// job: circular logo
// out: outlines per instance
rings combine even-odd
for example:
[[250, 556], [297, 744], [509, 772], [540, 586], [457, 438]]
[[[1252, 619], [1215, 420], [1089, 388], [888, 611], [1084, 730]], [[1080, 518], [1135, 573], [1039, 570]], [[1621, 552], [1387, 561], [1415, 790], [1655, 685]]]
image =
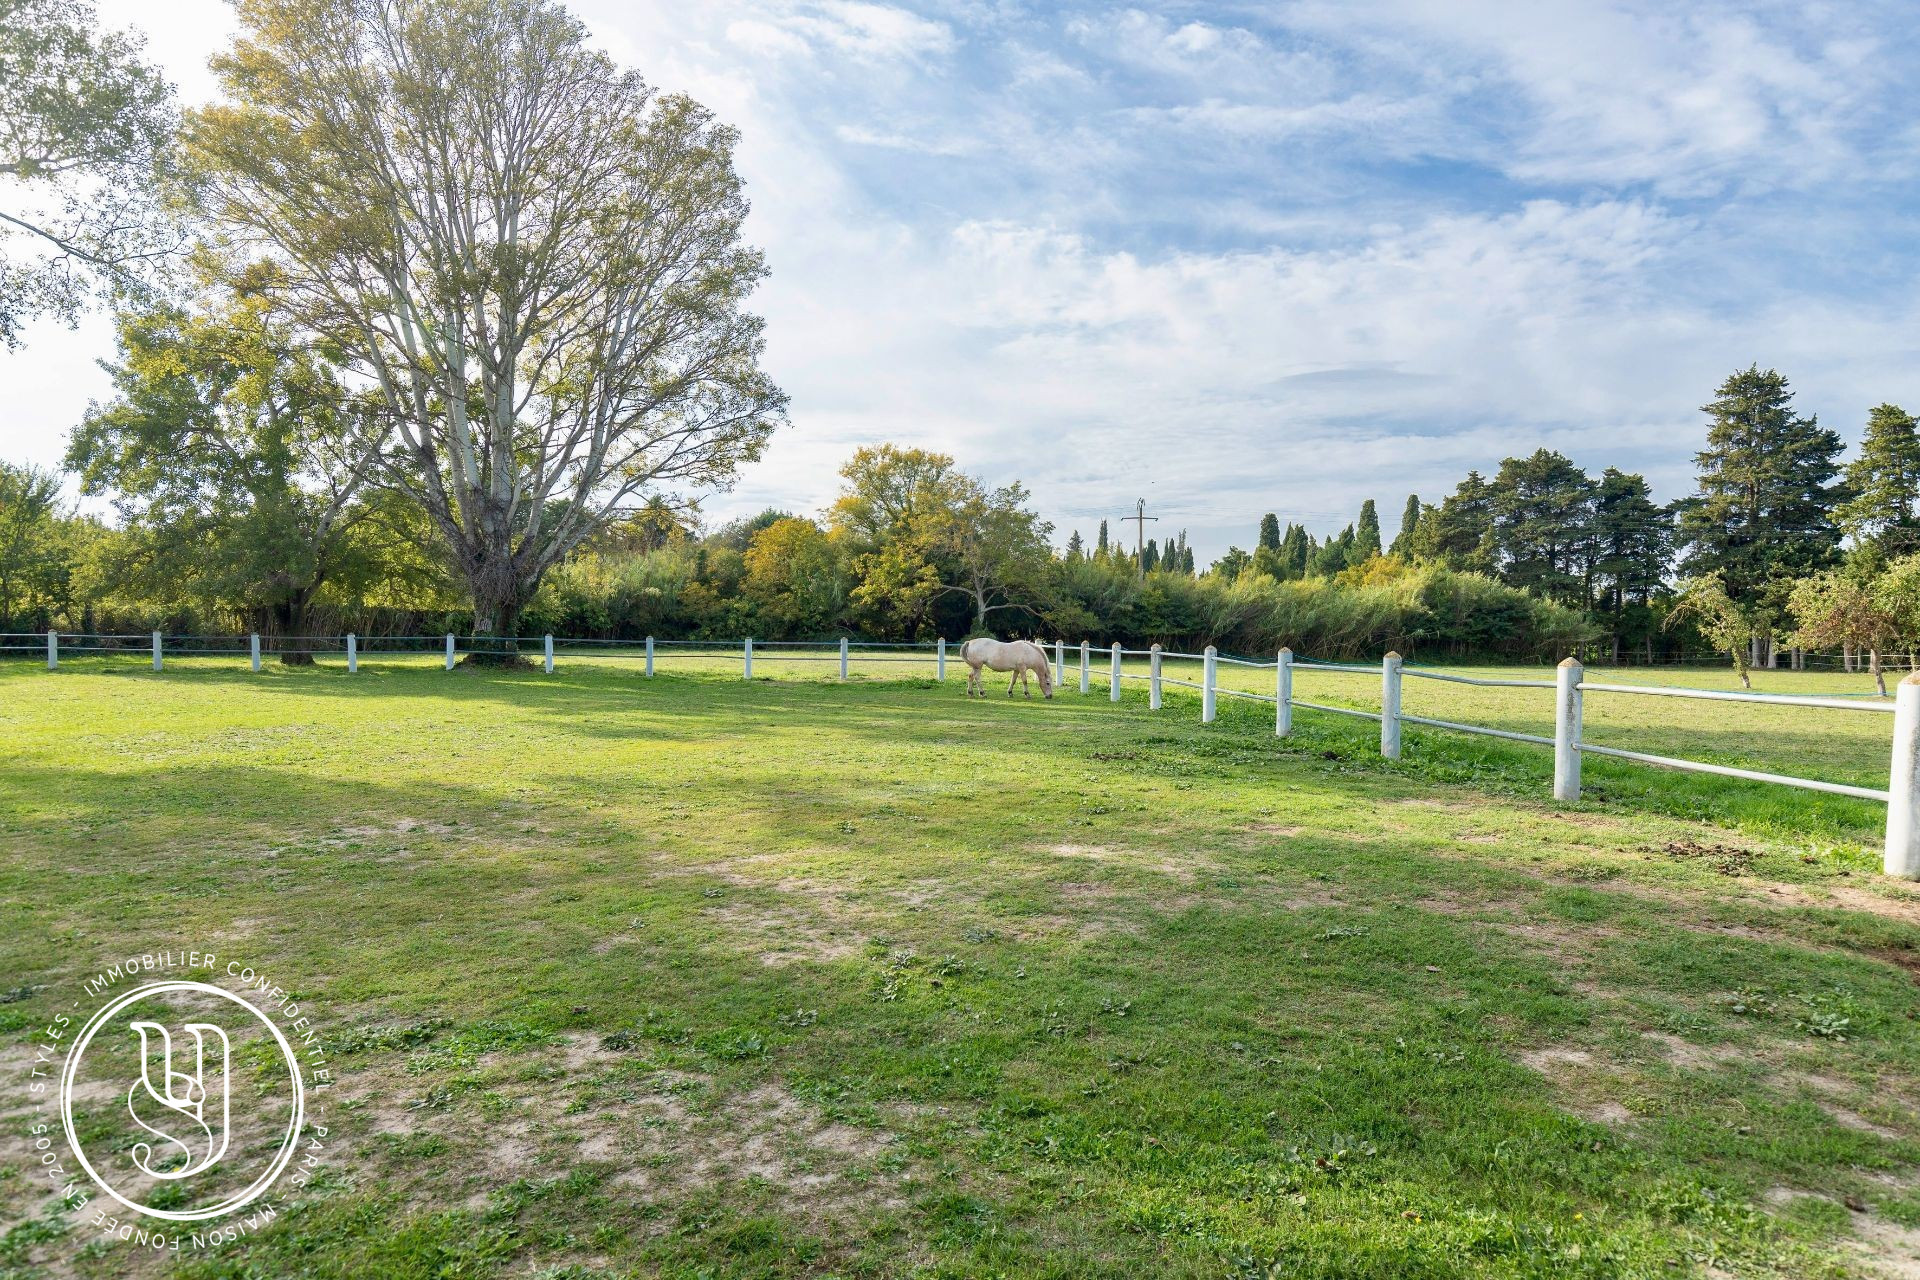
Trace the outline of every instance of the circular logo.
[[67, 1141], [83, 1171], [108, 1196], [140, 1214], [176, 1222], [206, 1221], [238, 1210], [263, 1195], [297, 1155], [307, 1099], [296, 1051], [275, 1021], [239, 995], [202, 981], [169, 980], [146, 983], [121, 994], [94, 1014], [71, 1043], [60, 1080], [58, 1102]]

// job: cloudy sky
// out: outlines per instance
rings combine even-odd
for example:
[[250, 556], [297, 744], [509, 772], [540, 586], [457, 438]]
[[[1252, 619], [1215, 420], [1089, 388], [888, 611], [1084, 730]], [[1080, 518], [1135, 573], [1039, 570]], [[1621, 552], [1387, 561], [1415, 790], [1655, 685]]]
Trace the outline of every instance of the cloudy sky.
[[[1125, 6], [970, 0], [893, 5], [844, 0], [761, 0], [742, 4], [576, 0], [600, 42], [663, 88], [690, 92], [743, 130], [740, 161], [755, 208], [748, 227], [774, 269], [756, 302], [769, 320], [768, 365], [792, 398], [792, 425], [710, 514], [825, 505], [840, 461], [860, 443], [888, 440], [942, 449], [991, 481], [1024, 480], [1062, 539], [1147, 499], [1159, 533], [1186, 527], [1204, 558], [1249, 541], [1263, 510], [1329, 533], [1375, 497], [1390, 534], [1408, 492], [1437, 499], [1466, 471], [1544, 444], [1587, 466], [1644, 470], [1662, 498], [1684, 493], [1704, 426], [1697, 409], [1727, 372], [1754, 362], [1786, 372], [1807, 410], [1855, 441], [1872, 403], [1920, 404], [1915, 178], [1920, 125], [1910, 106], [1920, 43], [1905, 4], [1499, 3], [1460, 0]], [[98, 320], [73, 333], [41, 326], [24, 353], [0, 357], [0, 457], [49, 463], [104, 378], [92, 364], [112, 347]], [[231, 31], [218, 0], [101, 0], [107, 21], [140, 27], [190, 103], [214, 92], [203, 62]]]

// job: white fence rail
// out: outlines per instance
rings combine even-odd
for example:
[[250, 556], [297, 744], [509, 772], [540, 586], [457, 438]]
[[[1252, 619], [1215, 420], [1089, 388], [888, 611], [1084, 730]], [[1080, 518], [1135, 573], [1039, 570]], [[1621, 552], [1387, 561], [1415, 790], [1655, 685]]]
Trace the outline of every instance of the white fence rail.
[[[1166, 685], [1198, 691], [1203, 725], [1216, 721], [1220, 696], [1273, 704], [1276, 736], [1290, 736], [1296, 708], [1378, 722], [1381, 757], [1398, 761], [1403, 751], [1402, 726], [1407, 724], [1550, 747], [1554, 750], [1552, 795], [1564, 803], [1581, 798], [1581, 757], [1591, 755], [1886, 803], [1888, 807], [1883, 865], [1886, 874], [1920, 880], [1920, 672], [1903, 679], [1892, 703], [1834, 697], [1779, 695], [1586, 681], [1578, 660], [1562, 661], [1553, 681], [1474, 677], [1406, 667], [1398, 653], [1388, 653], [1378, 666], [1302, 660], [1283, 647], [1271, 662], [1221, 655], [1213, 645], [1198, 654], [1164, 650], [1158, 643], [1144, 650], [1109, 646], [1109, 700], [1120, 703], [1125, 681], [1146, 681], [1150, 711], [1162, 710]], [[1893, 716], [1889, 787], [1885, 790], [1696, 761], [1585, 742], [1582, 735], [1584, 698], [1589, 693], [1734, 702]], [[448, 671], [461, 653], [525, 652], [529, 639], [398, 637], [232, 637], [50, 633], [0, 634], [0, 652], [43, 651], [50, 671], [68, 654], [147, 653], [156, 672], [168, 656], [246, 655], [257, 672], [265, 652], [343, 653], [350, 674], [364, 653], [423, 654], [440, 647]], [[937, 680], [947, 678], [947, 643], [914, 644], [850, 641], [769, 641], [746, 638], [732, 649], [729, 642], [645, 638], [643, 642], [546, 637], [539, 640], [543, 670], [553, 672], [559, 659], [643, 655], [645, 676], [653, 677], [661, 648], [706, 658], [738, 652], [743, 679], [752, 679], [756, 649], [765, 662], [834, 662], [843, 681], [854, 663], [933, 663]], [[1486, 687], [1553, 690], [1555, 733], [1551, 736], [1408, 714], [1402, 708], [1403, 681], [1410, 678]], [[1294, 674], [1303, 670], [1379, 679], [1379, 712], [1302, 699], [1294, 693]], [[1221, 665], [1275, 671], [1272, 695], [1219, 684]], [[1067, 688], [1067, 645], [1058, 639], [1050, 645], [1054, 688]], [[1078, 692], [1091, 692], [1092, 645], [1084, 640], [1077, 645]], [[1198, 681], [1167, 675], [1168, 659], [1200, 663]], [[1147, 672], [1125, 670], [1127, 658], [1146, 658]]]

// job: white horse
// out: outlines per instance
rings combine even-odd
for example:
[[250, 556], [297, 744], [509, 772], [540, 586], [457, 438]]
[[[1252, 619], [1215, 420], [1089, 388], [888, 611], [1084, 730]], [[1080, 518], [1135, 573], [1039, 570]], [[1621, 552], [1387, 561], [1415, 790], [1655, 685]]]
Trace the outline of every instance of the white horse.
[[1053, 696], [1051, 667], [1044, 650], [1034, 642], [1021, 640], [1004, 642], [989, 638], [977, 638], [966, 641], [960, 648], [960, 657], [970, 667], [967, 694], [985, 696], [982, 672], [983, 667], [999, 672], [1013, 672], [1007, 695], [1012, 697], [1015, 684], [1023, 685], [1027, 697], [1031, 698], [1031, 689], [1026, 677], [1037, 673], [1045, 699]]

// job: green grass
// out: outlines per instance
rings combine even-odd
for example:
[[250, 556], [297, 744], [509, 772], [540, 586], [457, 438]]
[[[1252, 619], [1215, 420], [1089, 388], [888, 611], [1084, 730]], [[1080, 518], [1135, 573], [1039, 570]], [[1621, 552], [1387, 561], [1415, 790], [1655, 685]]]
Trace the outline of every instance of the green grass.
[[[1183, 690], [1155, 717], [1132, 682], [1120, 707], [1092, 698], [965, 701], [957, 680], [855, 679], [758, 658], [752, 683], [717, 657], [640, 680], [629, 660], [565, 661], [557, 673], [440, 672], [430, 659], [251, 673], [231, 659], [183, 660], [157, 676], [133, 658], [0, 667], [0, 993], [11, 1064], [80, 978], [128, 951], [199, 941], [293, 980], [326, 1029], [339, 1071], [329, 1175], [272, 1229], [213, 1256], [170, 1266], [54, 1224], [25, 1160], [26, 1098], [5, 1094], [0, 1275], [365, 1276], [1371, 1276], [1860, 1275], [1920, 1234], [1920, 1029], [1914, 1018], [1920, 899], [1877, 876], [1878, 805], [1589, 760], [1589, 803], [1551, 807], [1546, 750], [1415, 730], [1402, 763], [1379, 761], [1370, 724], [1301, 711], [1294, 739], [1274, 740], [1269, 706], [1231, 700], [1208, 728]], [[1622, 743], [1884, 786], [1887, 717], [1594, 696], [1589, 723]], [[1538, 730], [1551, 694], [1410, 683], [1408, 708]], [[1300, 696], [1366, 705], [1378, 680], [1302, 672]], [[1762, 688], [1840, 687], [1844, 677], [1776, 674]]]

